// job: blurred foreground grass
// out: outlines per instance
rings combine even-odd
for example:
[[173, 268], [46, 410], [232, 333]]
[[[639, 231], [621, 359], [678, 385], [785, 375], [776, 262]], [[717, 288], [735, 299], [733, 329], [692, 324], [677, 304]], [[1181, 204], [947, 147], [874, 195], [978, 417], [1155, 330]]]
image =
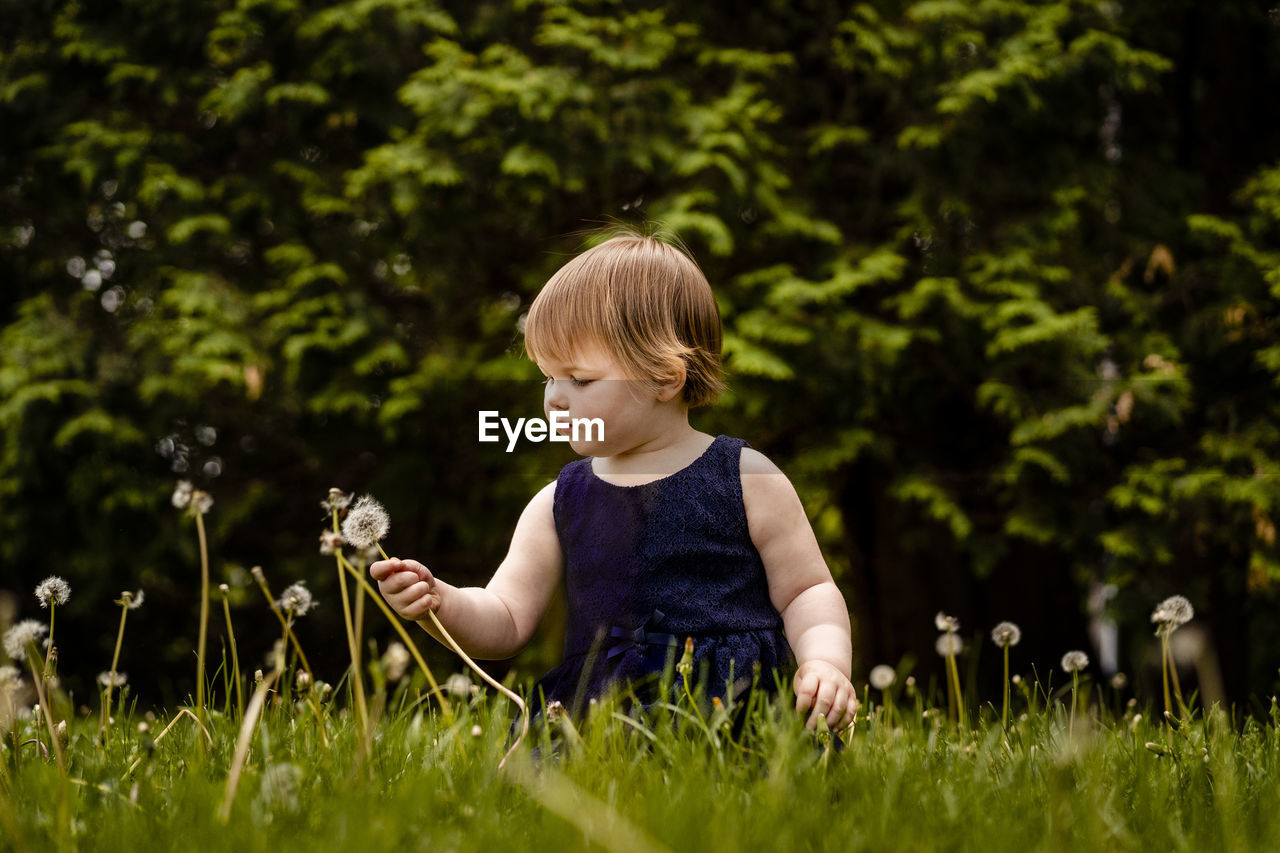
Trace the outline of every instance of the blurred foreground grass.
[[842, 750], [829, 737], [804, 731], [801, 719], [782, 702], [755, 701], [736, 735], [714, 715], [703, 722], [684, 699], [628, 715], [615, 701], [598, 703], [580, 723], [536, 726], [502, 771], [496, 769], [509, 744], [510, 706], [488, 693], [453, 702], [452, 722], [407, 683], [385, 699], [366, 752], [353, 716], [326, 703], [300, 708], [297, 697], [273, 696], [256, 728], [227, 822], [219, 821], [240, 728], [237, 711], [209, 712], [207, 738], [184, 711], [162, 739], [156, 738], [175, 717], [149, 720], [123, 709], [105, 746], [99, 741], [97, 718], [73, 718], [66, 737], [67, 778], [43, 755], [36, 722], [21, 719], [4, 738], [0, 815], [4, 849], [143, 849], [274, 850], [283, 846], [318, 850], [647, 849], [1030, 850], [1090, 849], [1243, 850], [1280, 849], [1280, 713], [1273, 701], [1269, 721], [1231, 720], [1219, 710], [1168, 726], [1132, 709], [1120, 712], [1095, 704], [1071, 725], [1060, 702], [1024, 704], [1006, 736], [991, 705], [972, 728], [956, 728], [919, 696], [895, 706], [870, 706]]

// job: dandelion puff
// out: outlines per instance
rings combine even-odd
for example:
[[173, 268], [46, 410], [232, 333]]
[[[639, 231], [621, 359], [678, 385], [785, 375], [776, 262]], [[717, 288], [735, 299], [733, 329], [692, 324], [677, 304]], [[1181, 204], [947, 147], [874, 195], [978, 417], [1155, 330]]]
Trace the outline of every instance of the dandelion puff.
[[210, 494], [201, 490], [195, 490], [191, 496], [191, 505], [199, 515], [206, 515], [213, 506], [214, 500]]
[[187, 480], [181, 480], [177, 484], [171, 498], [173, 506], [178, 509], [185, 509], [190, 505], [194, 491], [193, 484]]
[[950, 633], [939, 635], [935, 644], [935, 648], [938, 655], [945, 657], [952, 655], [957, 655], [964, 651], [964, 641], [959, 637]]
[[1164, 600], [1155, 608], [1151, 616], [1151, 621], [1160, 625], [1162, 629], [1171, 632], [1190, 621], [1194, 615], [1194, 609], [1189, 600], [1181, 595], [1175, 595]]
[[1072, 673], [1080, 671], [1089, 666], [1089, 658], [1083, 651], [1073, 650], [1064, 654], [1060, 663], [1062, 669], [1066, 672]]
[[340, 533], [327, 528], [321, 533], [319, 538], [320, 544], [319, 550], [321, 554], [326, 556], [335, 554], [341, 548], [345, 541]]
[[881, 691], [885, 690], [895, 682], [896, 678], [896, 671], [891, 667], [883, 664], [873, 667], [869, 674], [869, 681], [872, 687]]
[[71, 595], [70, 585], [62, 578], [58, 576], [50, 576], [40, 583], [35, 589], [35, 594], [42, 608], [47, 608], [50, 604], [61, 606], [67, 603]]
[[473, 685], [470, 680], [465, 674], [459, 673], [454, 673], [447, 678], [443, 686], [444, 691], [452, 696], [459, 697], [467, 697], [471, 694]]
[[960, 627], [958, 618], [948, 615], [939, 610], [935, 617], [935, 625], [938, 631], [951, 632], [958, 631]]
[[114, 689], [123, 687], [127, 682], [127, 675], [122, 672], [113, 672], [105, 671], [99, 673], [97, 677], [98, 683], [105, 687], [109, 687]]
[[0, 696], [4, 692], [12, 689], [16, 687], [20, 681], [21, 673], [17, 667], [10, 665], [0, 666]]
[[346, 541], [355, 548], [364, 551], [372, 549], [388, 534], [390, 523], [389, 515], [381, 504], [371, 496], [365, 495], [356, 501], [341, 525], [341, 532]]
[[344, 493], [340, 488], [330, 488], [328, 499], [321, 502], [320, 506], [328, 512], [345, 510], [350, 505], [353, 495]]
[[390, 682], [397, 682], [403, 677], [411, 660], [410, 655], [406, 648], [398, 642], [392, 642], [387, 648], [382, 658], [382, 665], [387, 678]]
[[[127, 603], [128, 609], [135, 610], [141, 607], [145, 598], [144, 590], [140, 589], [133, 593]], [[126, 591], [125, 595], [130, 596]]]
[[25, 660], [28, 646], [38, 643], [44, 636], [48, 629], [44, 623], [36, 620], [27, 619], [17, 623], [7, 630], [3, 638], [3, 646], [9, 657], [15, 660]]
[[1004, 621], [997, 624], [993, 629], [991, 635], [993, 642], [1000, 647], [1010, 647], [1018, 645], [1021, 639], [1021, 631], [1018, 625], [1008, 621]]
[[291, 585], [283, 591], [277, 605], [286, 613], [297, 618], [304, 615], [315, 605], [312, 594], [301, 581]]

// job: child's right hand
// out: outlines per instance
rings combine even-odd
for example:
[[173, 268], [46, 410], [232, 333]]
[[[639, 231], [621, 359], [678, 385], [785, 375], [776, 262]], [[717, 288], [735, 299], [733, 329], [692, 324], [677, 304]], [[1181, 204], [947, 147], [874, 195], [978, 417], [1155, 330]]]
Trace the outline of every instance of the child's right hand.
[[393, 558], [375, 562], [369, 568], [370, 574], [378, 583], [381, 594], [394, 611], [404, 619], [416, 622], [426, 616], [428, 612], [438, 610], [441, 605], [441, 595], [437, 592], [434, 577], [426, 567], [417, 561]]

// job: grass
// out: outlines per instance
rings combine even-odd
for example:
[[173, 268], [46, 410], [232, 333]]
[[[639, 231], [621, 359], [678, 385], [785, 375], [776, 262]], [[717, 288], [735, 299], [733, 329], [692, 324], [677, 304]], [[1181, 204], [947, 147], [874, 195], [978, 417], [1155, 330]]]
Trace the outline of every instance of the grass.
[[156, 742], [167, 719], [147, 721], [122, 708], [105, 748], [90, 717], [71, 720], [65, 780], [31, 741], [44, 733], [32, 719], [18, 723], [19, 750], [5, 737], [0, 824], [4, 849], [149, 849], [272, 850], [284, 845], [322, 850], [455, 849], [651, 850], [838, 849], [1056, 850], [1075, 849], [1280, 849], [1280, 712], [1273, 704], [1270, 721], [1234, 723], [1220, 710], [1171, 726], [1091, 707], [1078, 713], [1072, 734], [1061, 702], [1028, 710], [1003, 732], [998, 709], [987, 705], [974, 729], [953, 728], [940, 710], [887, 712], [875, 706], [838, 750], [828, 737], [807, 732], [786, 703], [755, 701], [737, 738], [715, 722], [703, 725], [684, 698], [629, 717], [615, 701], [601, 702], [576, 726], [536, 727], [501, 773], [496, 768], [508, 746], [509, 704], [491, 694], [455, 702], [452, 723], [430, 706], [420, 672], [414, 682], [373, 700], [382, 710], [367, 752], [353, 714], [326, 701], [319, 715], [274, 691], [251, 738], [248, 757], [225, 824], [219, 818], [240, 727], [234, 707], [206, 713], [211, 746], [189, 713]]
[[[1017, 693], [1010, 702], [1007, 656], [1001, 707], [963, 700], [954, 658], [956, 620], [937, 615], [949, 649], [947, 696], [922, 694], [908, 678], [901, 696], [874, 691], [852, 733], [806, 732], [785, 688], [772, 702], [758, 690], [748, 705], [726, 708], [693, 699], [685, 658], [668, 677], [664, 700], [642, 712], [619, 696], [594, 703], [583, 720], [549, 719], [512, 748], [514, 703], [497, 693], [465, 690], [446, 701], [408, 632], [339, 549], [336, 569], [355, 580], [356, 609], [344, 611], [351, 662], [336, 689], [317, 680], [290, 625], [307, 607], [275, 599], [259, 568], [252, 573], [283, 630], [269, 669], [243, 685], [225, 588], [223, 607], [231, 653], [206, 684], [203, 652], [198, 650], [200, 686], [192, 705], [156, 715], [138, 712], [127, 687], [112, 693], [127, 611], [141, 604], [142, 594], [124, 593], [115, 656], [95, 713], [56, 689], [56, 661], [36, 647], [46, 627], [29, 619], [5, 633], [5, 651], [25, 661], [43, 708], [14, 708], [18, 671], [0, 667], [0, 850], [90, 849], [313, 850], [686, 850], [801, 849], [864, 850], [1280, 850], [1280, 709], [1273, 698], [1267, 718], [1231, 718], [1217, 707], [1205, 713], [1167, 695], [1162, 717], [1096, 690], [1078, 673], [1056, 691], [1016, 676]], [[364, 595], [385, 614], [407, 646], [362, 658]], [[213, 499], [184, 483], [174, 493], [174, 506], [196, 515], [198, 531]], [[1177, 610], [1162, 602], [1153, 618], [1167, 635], [1192, 616], [1189, 602]], [[200, 643], [203, 651], [210, 599], [202, 581]], [[384, 512], [371, 528], [363, 553], [387, 532]], [[334, 526], [350, 497], [331, 492]], [[207, 566], [207, 541], [200, 535], [201, 566]]]

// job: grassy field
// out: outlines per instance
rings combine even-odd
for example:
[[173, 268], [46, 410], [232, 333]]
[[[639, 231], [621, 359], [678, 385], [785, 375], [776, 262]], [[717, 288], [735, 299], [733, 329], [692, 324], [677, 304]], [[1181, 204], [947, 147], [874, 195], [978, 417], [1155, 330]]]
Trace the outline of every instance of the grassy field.
[[[65, 775], [33, 718], [20, 719], [4, 739], [1, 811], [4, 849], [199, 849], [467, 850], [524, 848], [557, 850], [924, 849], [971, 850], [1280, 850], [1280, 713], [1273, 704], [1269, 722], [1231, 721], [1219, 710], [1168, 726], [1130, 709], [1116, 716], [1095, 704], [1071, 716], [1063, 703], [1029, 691], [1017, 697], [1007, 734], [993, 706], [963, 729], [918, 695], [903, 694], [892, 708], [868, 703], [843, 749], [827, 735], [804, 731], [801, 718], [778, 702], [755, 701], [736, 735], [715, 711], [699, 711], [678, 688], [670, 703], [628, 716], [616, 702], [600, 702], [576, 727], [564, 721], [534, 728], [499, 771], [510, 740], [511, 705], [491, 691], [451, 702], [451, 720], [425, 690], [419, 674], [393, 691], [371, 694], [372, 737], [364, 740], [353, 715], [321, 698], [322, 689], [285, 696], [273, 689], [255, 726], [246, 726], [233, 702], [207, 714], [207, 737], [190, 712], [149, 721], [120, 709], [103, 746], [97, 717], [72, 720], [65, 738]], [[247, 750], [237, 762], [237, 738], [245, 731]], [[228, 781], [243, 766], [230, 800]]]
[[[506, 685], [486, 688], [456, 674], [441, 692], [409, 633], [364, 577], [388, 522], [380, 506], [360, 500], [338, 527], [350, 497], [331, 490], [332, 528], [321, 540], [339, 575], [351, 666], [336, 687], [317, 680], [291, 626], [314, 605], [302, 582], [274, 594], [259, 568], [251, 572], [282, 631], [267, 669], [243, 683], [225, 585], [219, 614], [213, 606], [202, 517], [212, 503], [206, 494], [180, 483], [173, 504], [193, 508], [202, 558], [196, 692], [189, 705], [158, 716], [139, 711], [116, 667], [129, 613], [142, 604], [142, 592], [121, 594], [116, 653], [94, 710], [82, 709], [57, 687], [56, 612], [71, 596], [66, 580], [51, 576], [35, 590], [47, 620], [24, 619], [4, 632], [4, 652], [26, 667], [0, 666], [0, 850], [403, 850], [934, 850], [1277, 850], [1280, 845], [1280, 706], [1237, 717], [1184, 702], [1170, 650], [1170, 635], [1194, 616], [1190, 602], [1174, 595], [1153, 610], [1164, 663], [1160, 713], [1091, 682], [1083, 652], [1065, 653], [1056, 690], [1009, 674], [1009, 650], [1021, 637], [1016, 624], [999, 623], [990, 637], [1004, 652], [1005, 693], [991, 702], [962, 689], [955, 655], [962, 647], [955, 618], [937, 614], [938, 649], [947, 659], [947, 688], [921, 692], [907, 674], [876, 666], [855, 727], [840, 734], [806, 730], [784, 687], [773, 701], [764, 690], [731, 708], [703, 702], [689, 689], [692, 641], [656, 703], [645, 709], [621, 696], [601, 700], [574, 722], [549, 708], [517, 743], [515, 696]], [[380, 609], [405, 642], [363, 657], [365, 606]], [[207, 627], [221, 615], [231, 656], [205, 668]]]

